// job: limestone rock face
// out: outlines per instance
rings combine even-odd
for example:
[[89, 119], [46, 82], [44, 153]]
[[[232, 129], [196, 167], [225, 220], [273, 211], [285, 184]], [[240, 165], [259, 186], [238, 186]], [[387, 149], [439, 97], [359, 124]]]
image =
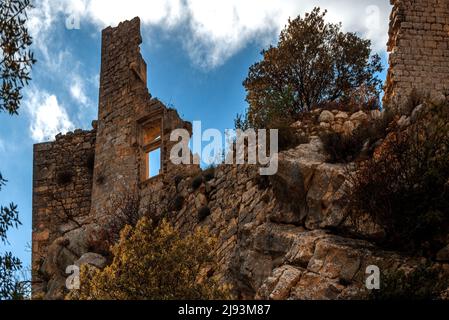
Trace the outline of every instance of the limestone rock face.
[[411, 268], [417, 261], [407, 260], [393, 253], [381, 251], [367, 241], [350, 239], [317, 230], [297, 233], [295, 238], [284, 260], [285, 265], [278, 266], [260, 287], [257, 293], [257, 298], [264, 299], [332, 299], [363, 298], [368, 292], [365, 287], [366, 267], [372, 265], [377, 265], [382, 270], [399, 268]]
[[267, 298], [267, 297], [271, 300], [284, 300], [289, 298], [291, 290], [295, 287], [300, 279], [304, 271], [299, 268], [294, 267], [289, 265], [285, 265], [275, 269], [270, 277], [268, 277], [259, 290], [257, 297], [260, 298]]
[[272, 179], [284, 192], [297, 199], [297, 212], [299, 221], [304, 222], [306, 227], [310, 229], [339, 225], [345, 217], [343, 206], [345, 166], [325, 163], [326, 158], [321, 141], [318, 137], [312, 137], [309, 144], [300, 145], [296, 148], [280, 154], [278, 172]]

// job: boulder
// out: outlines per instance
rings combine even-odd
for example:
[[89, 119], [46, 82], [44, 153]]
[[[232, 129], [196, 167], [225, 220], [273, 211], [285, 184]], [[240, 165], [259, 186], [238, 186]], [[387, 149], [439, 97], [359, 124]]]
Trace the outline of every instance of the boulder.
[[298, 234], [295, 238], [289, 250], [285, 256], [286, 263], [296, 266], [299, 266], [306, 269], [308, 265], [314, 254], [315, 250], [316, 242], [328, 236], [327, 232], [323, 230], [312, 230], [314, 231], [305, 232]]
[[95, 267], [99, 269], [103, 269], [106, 266], [107, 262], [106, 258], [99, 254], [88, 252], [90, 253], [83, 254], [74, 264], [79, 267], [83, 265], [90, 265]]
[[44, 297], [44, 300], [63, 300], [67, 292], [65, 284], [66, 278], [61, 275], [56, 275], [50, 279], [47, 285], [46, 292]]
[[436, 93], [431, 96], [431, 102], [436, 105], [439, 106], [444, 104], [445, 102], [446, 104], [446, 96], [442, 93]]
[[345, 120], [349, 118], [348, 114], [346, 112], [340, 111], [336, 114], [335, 119], [340, 119]]
[[353, 132], [355, 128], [355, 126], [352, 121], [348, 121], [350, 120], [344, 122], [342, 130], [344, 134], [349, 135], [351, 135]]
[[352, 121], [363, 122], [368, 120], [368, 117], [366, 113], [362, 111], [359, 111], [351, 115], [350, 120]]
[[321, 122], [320, 125], [320, 127], [326, 129], [330, 129], [331, 127], [330, 123], [326, 122]]
[[306, 204], [305, 199], [316, 168], [325, 161], [326, 157], [323, 150], [323, 146], [321, 141], [318, 137], [314, 136], [309, 143], [298, 146], [297, 148], [286, 151], [279, 154], [278, 169], [276, 175], [270, 176], [270, 181], [274, 188], [274, 192], [278, 201], [282, 205], [290, 205], [292, 210], [297, 213], [291, 217], [288, 221], [282, 220], [279, 216], [281, 212], [277, 211], [272, 213], [272, 217], [275, 221], [285, 223], [298, 223], [304, 218], [307, 211], [304, 207]]
[[301, 145], [296, 148], [279, 154], [278, 173], [270, 178], [277, 200], [282, 204], [289, 204], [291, 209], [296, 213], [296, 220], [291, 219], [287, 221], [280, 218], [280, 212], [276, 211], [271, 215], [272, 221], [287, 223], [294, 223], [305, 222], [305, 226], [310, 229], [338, 226], [346, 216], [346, 210], [344, 204], [346, 166], [341, 164], [332, 164], [326, 163], [326, 154], [324, 153], [322, 143], [318, 137], [311, 137], [310, 143]]
[[195, 206], [198, 210], [199, 209], [207, 205], [207, 201], [208, 203], [206, 196], [202, 193], [198, 193], [195, 198]]
[[60, 273], [57, 262], [57, 257], [58, 259], [59, 254], [63, 247], [63, 238], [57, 238], [47, 249], [47, 253], [43, 263], [40, 268], [40, 272], [46, 276], [49, 279], [52, 275]]
[[334, 115], [333, 113], [327, 110], [323, 110], [325, 111], [322, 111], [319, 117], [319, 120], [317, 121], [321, 122], [319, 123], [324, 122], [328, 123], [334, 121], [335, 116]]
[[265, 254], [273, 256], [285, 256], [294, 242], [295, 238], [305, 230], [301, 227], [296, 227], [289, 225], [285, 225], [270, 223], [266, 223], [256, 228], [253, 237], [254, 238], [253, 247], [256, 250]]
[[331, 127], [333, 131], [334, 131], [338, 133], [342, 133], [344, 132], [343, 130], [343, 126], [339, 123], [334, 123]]
[[339, 281], [326, 278], [314, 273], [306, 272], [301, 277], [298, 283], [291, 291], [290, 298], [300, 300], [333, 300], [337, 299], [339, 295], [345, 287], [337, 282]]
[[356, 242], [351, 240], [344, 240], [337, 237], [329, 237], [317, 241], [314, 254], [309, 262], [307, 269], [310, 271], [331, 279], [342, 279], [348, 281], [352, 281], [352, 280], [361, 266], [361, 258], [362, 254], [359, 250], [352, 247]]
[[295, 287], [300, 278], [303, 271], [290, 265], [285, 265], [281, 267], [274, 270], [272, 275], [266, 279], [266, 280], [262, 285], [257, 294], [257, 299], [284, 300], [290, 296], [290, 292], [293, 287]]
[[306, 211], [301, 215], [306, 217], [305, 224], [308, 229], [313, 229], [338, 226], [346, 216], [346, 211], [344, 203], [345, 193], [345, 165], [339, 164], [333, 164], [323, 163], [315, 167], [312, 179], [309, 184], [306, 194]]

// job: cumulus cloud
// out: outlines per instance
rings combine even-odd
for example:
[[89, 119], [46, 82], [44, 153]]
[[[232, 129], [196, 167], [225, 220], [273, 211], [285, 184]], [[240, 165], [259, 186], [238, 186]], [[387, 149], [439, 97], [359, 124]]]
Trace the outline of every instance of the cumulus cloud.
[[220, 65], [250, 42], [256, 42], [262, 45], [275, 42], [279, 32], [285, 25], [289, 17], [293, 18], [310, 10], [316, 5], [328, 10], [328, 20], [334, 22], [342, 22], [344, 30], [355, 31], [372, 40], [374, 49], [378, 52], [384, 52], [387, 38], [388, 24], [388, 16], [391, 8], [387, 0], [284, 0], [164, 0], [152, 1], [130, 0], [74, 0], [70, 1], [50, 0], [41, 0], [36, 4], [31, 24], [34, 30], [48, 30], [58, 13], [77, 17], [82, 22], [88, 20], [101, 27], [115, 25], [124, 20], [139, 16], [143, 24], [149, 26], [157, 26], [163, 29], [172, 29], [180, 27], [188, 31], [183, 33], [184, 47], [194, 63], [205, 67], [212, 68]]
[[71, 121], [65, 108], [61, 105], [60, 105], [56, 96], [47, 92], [34, 87], [29, 90], [25, 100], [24, 104], [30, 117], [30, 134], [32, 139], [36, 142], [41, 142], [51, 140], [59, 133], [65, 133], [74, 129], [74, 125]]

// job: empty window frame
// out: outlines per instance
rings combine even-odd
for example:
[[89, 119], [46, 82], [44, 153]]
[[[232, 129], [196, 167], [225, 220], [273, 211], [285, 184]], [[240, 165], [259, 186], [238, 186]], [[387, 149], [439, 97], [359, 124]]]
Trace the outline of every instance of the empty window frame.
[[143, 155], [144, 160], [143, 167], [144, 167], [142, 179], [144, 181], [157, 176], [161, 173], [162, 161], [162, 128], [161, 121], [160, 120], [156, 121], [153, 121], [142, 126], [142, 133], [141, 144]]

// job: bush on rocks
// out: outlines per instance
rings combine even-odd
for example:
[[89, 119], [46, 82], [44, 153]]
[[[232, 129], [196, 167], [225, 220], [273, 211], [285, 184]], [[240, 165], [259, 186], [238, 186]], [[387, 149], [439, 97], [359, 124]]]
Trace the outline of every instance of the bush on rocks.
[[432, 255], [446, 244], [446, 237], [449, 231], [449, 106], [437, 106], [427, 105], [417, 121], [405, 129], [397, 128], [389, 134], [372, 158], [359, 164], [357, 174], [350, 176], [352, 187], [349, 193], [351, 211], [356, 219], [359, 212], [368, 213], [375, 222], [384, 228], [386, 232], [385, 244], [396, 249], [424, 254]]

